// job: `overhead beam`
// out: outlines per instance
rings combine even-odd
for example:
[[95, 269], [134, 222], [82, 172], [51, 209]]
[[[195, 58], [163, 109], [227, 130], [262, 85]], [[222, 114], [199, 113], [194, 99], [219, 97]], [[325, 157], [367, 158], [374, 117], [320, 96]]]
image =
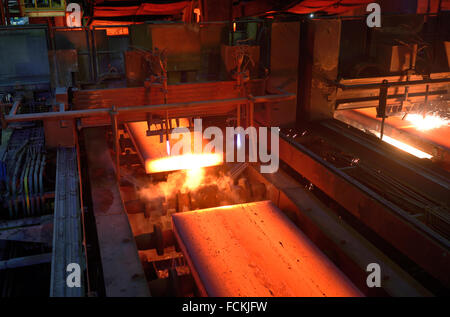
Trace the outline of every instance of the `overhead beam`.
[[[279, 102], [295, 98], [295, 94], [288, 93], [280, 95], [274, 95], [256, 96], [251, 100], [245, 97], [216, 100], [209, 100], [186, 102], [166, 104], [123, 107], [116, 108], [118, 115], [122, 114], [133, 113], [152, 112], [164, 114], [167, 111], [171, 111], [171, 115], [175, 110], [191, 111], [194, 116], [196, 107], [206, 107], [214, 113], [214, 109], [221, 111], [220, 108], [226, 106], [232, 106], [245, 103], [252, 101], [254, 103]], [[109, 116], [113, 108], [99, 108], [95, 109], [80, 110], [64, 111], [59, 111], [39, 113], [9, 115], [5, 116], [5, 121], [9, 123], [13, 122], [43, 120], [59, 120], [90, 117], [95, 116]]]

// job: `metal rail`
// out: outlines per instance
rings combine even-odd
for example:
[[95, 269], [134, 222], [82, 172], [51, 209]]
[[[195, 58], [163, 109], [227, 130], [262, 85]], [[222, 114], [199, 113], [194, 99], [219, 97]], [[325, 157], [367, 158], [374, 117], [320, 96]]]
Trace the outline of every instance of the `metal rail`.
[[[441, 83], [450, 82], [450, 78], [430, 79], [417, 80], [409, 81], [405, 81], [387, 82], [386, 85], [389, 87], [418, 85], [429, 84]], [[344, 90], [351, 89], [375, 89], [383, 87], [386, 84], [382, 83], [356, 84], [353, 85], [343, 84], [339, 82], [334, 82], [334, 85], [339, 88]]]
[[[448, 93], [448, 88], [430, 92], [430, 84], [450, 83], [450, 78], [449, 76], [442, 78], [428, 78], [420, 80], [409, 80], [409, 74], [406, 81], [389, 81], [385, 78], [380, 82], [356, 84], [343, 84], [337, 81], [333, 82], [336, 87], [343, 90], [359, 90], [378, 89], [378, 95], [374, 95], [344, 99], [337, 99], [336, 101], [335, 110], [347, 110], [352, 109], [365, 108], [369, 106], [368, 104], [360, 105], [347, 106], [339, 108], [340, 104], [347, 104], [376, 101], [378, 100], [378, 104], [372, 104], [371, 107], [376, 107], [377, 113], [377, 117], [381, 118], [380, 137], [383, 138], [386, 115], [386, 112], [388, 100], [398, 99], [400, 103], [399, 110], [403, 110], [404, 102], [408, 101], [408, 97], [419, 97], [423, 96], [425, 99], [425, 105], [431, 96], [439, 96]], [[405, 87], [405, 92], [401, 94], [388, 95], [388, 90], [392, 87]], [[409, 87], [415, 85], [426, 85], [426, 88], [424, 92], [409, 92]]]
[[[117, 114], [133, 113], [138, 112], [146, 112], [170, 110], [178, 108], [193, 108], [197, 106], [222, 106], [240, 104], [251, 102], [255, 103], [274, 102], [279, 102], [294, 99], [296, 94], [289, 93], [282, 94], [258, 96], [250, 98], [245, 97], [226, 99], [197, 101], [165, 104], [122, 107], [117, 107]], [[114, 110], [114, 108], [98, 108], [96, 109], [61, 111], [57, 111], [40, 113], [7, 115], [4, 120], [8, 123], [24, 121], [47, 120], [59, 120], [81, 118], [93, 116], [109, 116]]]
[[67, 266], [71, 263], [76, 263], [81, 267], [81, 271], [85, 268], [81, 242], [82, 241], [80, 199], [78, 189], [78, 180], [77, 153], [75, 148], [59, 148], [57, 154], [57, 166], [55, 192], [56, 192], [54, 213], [52, 263], [50, 296], [55, 297], [79, 297], [84, 296], [84, 287], [76, 287], [70, 288], [66, 286]]
[[172, 218], [175, 236], [191, 269], [193, 276], [202, 296], [258, 296], [262, 297], [279, 296], [361, 296], [362, 294], [355, 286], [271, 201], [261, 201], [221, 207], [172, 214]]

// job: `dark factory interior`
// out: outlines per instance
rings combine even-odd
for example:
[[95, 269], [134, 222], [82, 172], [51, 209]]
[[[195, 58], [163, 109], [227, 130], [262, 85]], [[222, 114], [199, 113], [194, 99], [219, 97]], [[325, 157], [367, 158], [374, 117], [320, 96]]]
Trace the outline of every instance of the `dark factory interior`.
[[54, 0], [0, 0], [0, 298], [28, 296], [51, 297], [436, 297], [450, 295], [450, 0]]

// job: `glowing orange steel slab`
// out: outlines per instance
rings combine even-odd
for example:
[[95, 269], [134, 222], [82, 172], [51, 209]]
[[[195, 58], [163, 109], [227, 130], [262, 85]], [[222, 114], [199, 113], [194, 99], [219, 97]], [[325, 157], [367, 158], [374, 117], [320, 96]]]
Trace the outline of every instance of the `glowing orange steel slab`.
[[[414, 114], [408, 114], [404, 120], [400, 117], [389, 117], [385, 120], [383, 141], [384, 141], [413, 155], [420, 158], [436, 158], [444, 164], [444, 168], [448, 169], [446, 165], [450, 164], [450, 123], [447, 119], [435, 116], [427, 115], [424, 119], [422, 115]], [[337, 119], [362, 130], [370, 131], [378, 136], [381, 128], [381, 119], [376, 117], [376, 108], [365, 108], [352, 110], [336, 111], [334, 115], [335, 119]]]
[[[163, 142], [160, 142], [160, 138], [159, 135], [151, 136], [146, 136], [147, 126], [147, 122], [140, 122], [127, 123], [127, 129], [140, 155], [142, 161], [145, 167], [146, 173], [154, 173], [190, 169], [195, 169], [204, 167], [220, 165], [223, 161], [223, 155], [214, 153], [200, 154], [186, 153], [182, 153], [182, 155], [169, 155], [169, 154], [174, 143], [178, 142], [178, 139], [172, 139], [171, 134], [169, 134], [169, 143], [166, 142], [165, 137]], [[191, 142], [194, 138], [193, 133], [191, 133]]]
[[174, 156], [166, 157], [160, 159], [154, 160], [147, 160], [145, 165], [147, 173], [153, 173], [158, 172], [180, 170], [189, 169], [193, 169], [210, 166], [214, 166], [218, 165], [222, 163], [222, 155], [212, 153], [210, 154], [187, 154], [178, 156]]
[[199, 289], [204, 296], [255, 296], [259, 297], [276, 296], [362, 296], [360, 292], [334, 264], [270, 201], [259, 202], [179, 213], [173, 215], [173, 227], [179, 244], [188, 261]]
[[[442, 123], [435, 120], [429, 120], [430, 118], [423, 120], [418, 120], [418, 115], [409, 114], [403, 121], [401, 117], [388, 117], [385, 122], [385, 124], [409, 134], [410, 134], [440, 145], [450, 149], [450, 129], [448, 124]], [[358, 113], [378, 121], [382, 120], [376, 117], [376, 108], [368, 108], [366, 109], [353, 110]], [[431, 128], [429, 123], [433, 123], [437, 128]], [[411, 115], [411, 120], [408, 119]]]

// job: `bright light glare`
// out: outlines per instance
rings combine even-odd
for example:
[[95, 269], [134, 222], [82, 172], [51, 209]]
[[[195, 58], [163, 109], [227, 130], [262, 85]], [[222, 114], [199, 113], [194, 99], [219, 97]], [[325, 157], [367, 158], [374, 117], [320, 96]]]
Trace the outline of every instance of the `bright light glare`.
[[223, 161], [223, 154], [210, 153], [206, 154], [188, 154], [176, 156], [170, 156], [155, 160], [146, 160], [146, 172], [149, 173], [165, 172], [167, 171], [184, 170], [197, 169], [203, 167], [220, 165]]
[[186, 170], [186, 178], [185, 182], [183, 185], [183, 189], [193, 190], [199, 187], [204, 179], [205, 171], [203, 168], [195, 168], [191, 169]]
[[[402, 150], [419, 158], [424, 158], [431, 159], [433, 156], [416, 148], [412, 146], [395, 139], [392, 138], [386, 135], [383, 135], [383, 141], [396, 147]], [[379, 138], [380, 134], [376, 133]]]
[[436, 115], [426, 115], [424, 118], [423, 115], [417, 114], [408, 114], [405, 119], [406, 120], [410, 122], [417, 130], [424, 131], [439, 128], [445, 126], [449, 126], [450, 124], [450, 120], [441, 117]]

